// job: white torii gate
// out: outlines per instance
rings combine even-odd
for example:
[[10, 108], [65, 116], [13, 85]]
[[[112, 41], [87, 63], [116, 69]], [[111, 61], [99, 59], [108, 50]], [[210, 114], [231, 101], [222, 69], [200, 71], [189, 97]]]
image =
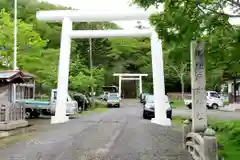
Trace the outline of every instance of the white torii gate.
[[163, 58], [162, 47], [161, 40], [158, 39], [158, 36], [154, 29], [148, 29], [114, 30], [72, 30], [72, 22], [99, 22], [106, 21], [129, 20], [148, 20], [150, 15], [146, 12], [130, 12], [132, 13], [124, 12], [83, 12], [79, 10], [55, 10], [53, 11], [41, 11], [37, 12], [36, 16], [38, 20], [50, 22], [58, 22], [62, 23], [61, 44], [60, 49], [60, 53], [58, 73], [58, 81], [56, 109], [55, 116], [51, 117], [51, 123], [63, 123], [69, 120], [69, 118], [66, 114], [66, 103], [68, 91], [69, 67], [71, 44], [71, 39], [76, 38], [96, 38], [119, 37], [151, 37], [152, 64], [153, 74], [154, 93], [155, 101], [155, 118], [151, 120], [154, 123], [164, 125], [171, 125], [171, 121], [166, 118], [166, 111], [168, 106], [164, 102], [165, 88], [164, 81]]
[[[121, 88], [122, 80], [139, 80], [139, 93], [141, 94], [143, 92], [142, 87], [142, 77], [144, 76], [148, 76], [148, 74], [141, 74], [131, 73], [133, 74], [127, 73], [114, 73], [113, 76], [118, 76], [119, 78], [119, 95], [121, 98]], [[126, 77], [128, 78], [125, 78]]]

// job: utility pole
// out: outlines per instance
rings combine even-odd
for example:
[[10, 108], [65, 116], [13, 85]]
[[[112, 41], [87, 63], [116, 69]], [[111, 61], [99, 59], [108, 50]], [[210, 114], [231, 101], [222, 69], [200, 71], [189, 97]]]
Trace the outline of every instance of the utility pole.
[[14, 47], [13, 51], [14, 49], [13, 62], [13, 69], [16, 70], [17, 68], [17, 0], [14, 0], [14, 45], [13, 45]]
[[[89, 38], [89, 61], [90, 69], [90, 73], [91, 81], [93, 77], [92, 72], [93, 63], [92, 60], [92, 40], [93, 39]], [[91, 84], [91, 95], [93, 98], [93, 87]]]
[[[17, 0], [14, 0], [14, 34], [13, 32], [14, 38], [14, 43], [13, 48], [14, 46], [13, 51], [14, 49], [13, 58], [13, 70], [17, 70]], [[12, 90], [13, 93], [12, 96], [13, 103], [15, 103], [16, 99], [16, 86], [14, 83]]]

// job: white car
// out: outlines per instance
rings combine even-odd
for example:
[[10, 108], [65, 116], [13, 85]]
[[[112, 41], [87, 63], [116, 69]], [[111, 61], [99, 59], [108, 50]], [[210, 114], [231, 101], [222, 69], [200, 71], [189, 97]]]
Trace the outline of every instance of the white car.
[[115, 107], [120, 108], [120, 100], [119, 96], [114, 95], [110, 95], [112, 96], [109, 96], [107, 101], [107, 105], [110, 109], [110, 107]]
[[[207, 91], [206, 93], [207, 107], [213, 109], [218, 109], [218, 107], [220, 107], [224, 106], [224, 103], [222, 99], [219, 94], [215, 91]], [[192, 100], [190, 99], [184, 99], [185, 106], [187, 106], [190, 110], [192, 107]]]

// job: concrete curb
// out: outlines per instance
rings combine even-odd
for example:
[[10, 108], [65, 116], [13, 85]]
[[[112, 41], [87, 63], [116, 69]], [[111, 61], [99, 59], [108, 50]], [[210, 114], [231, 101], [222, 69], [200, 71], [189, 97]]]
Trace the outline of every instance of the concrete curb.
[[228, 112], [240, 112], [240, 109], [230, 108], [226, 108], [224, 109], [219, 109], [219, 111]]

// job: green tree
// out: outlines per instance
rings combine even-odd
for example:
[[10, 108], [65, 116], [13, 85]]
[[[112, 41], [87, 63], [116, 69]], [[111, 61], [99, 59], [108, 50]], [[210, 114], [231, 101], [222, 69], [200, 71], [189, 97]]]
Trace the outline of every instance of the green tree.
[[37, 84], [38, 84], [44, 87], [49, 91], [50, 89], [58, 87], [57, 86], [57, 75], [58, 65], [59, 50], [57, 49], [47, 49], [36, 52], [24, 52], [18, 59], [18, 66], [25, 71], [27, 71], [36, 75], [37, 76], [36, 79]]
[[[0, 46], [3, 48], [0, 51], [2, 59], [1, 60], [1, 67], [4, 63], [8, 65], [7, 67], [11, 67], [12, 62], [13, 58], [13, 22], [11, 19], [10, 14], [5, 11], [5, 9], [2, 9], [0, 13], [0, 36], [1, 34], [0, 42]], [[38, 51], [42, 49], [45, 45], [47, 41], [46, 40], [42, 40], [39, 34], [38, 33], [33, 31], [33, 27], [31, 24], [27, 24], [20, 20], [18, 20], [18, 39], [17, 43], [18, 53], [18, 57], [20, 57], [22, 53], [30, 51], [26, 49], [30, 48], [32, 52], [33, 51]]]
[[[149, 1], [143, 0], [134, 0], [134, 2], [143, 7], [148, 8], [153, 5], [154, 6], [158, 6], [164, 2], [164, 13], [156, 14], [151, 16], [151, 23], [156, 26], [156, 30], [163, 41], [164, 53], [171, 51], [168, 57], [176, 64], [186, 63], [189, 62], [189, 56], [184, 56], [184, 54], [190, 55], [190, 43], [192, 39], [203, 39], [206, 43], [206, 60], [207, 82], [210, 83], [208, 87], [213, 86], [211, 87], [216, 88], [216, 84], [218, 85], [223, 82], [222, 72], [228, 70], [232, 70], [233, 65], [230, 66], [230, 61], [236, 62], [232, 57], [236, 57], [236, 45], [237, 45], [235, 36], [236, 34], [235, 28], [228, 21], [230, 15], [225, 14], [223, 10], [224, 4], [222, 4], [218, 1], [199, 1], [202, 3], [197, 3], [197, 1], [186, 1], [160, 0], [153, 0]], [[213, 81], [213, 77], [210, 73], [214, 71], [218, 76], [215, 75]], [[217, 78], [219, 83], [216, 82]]]

